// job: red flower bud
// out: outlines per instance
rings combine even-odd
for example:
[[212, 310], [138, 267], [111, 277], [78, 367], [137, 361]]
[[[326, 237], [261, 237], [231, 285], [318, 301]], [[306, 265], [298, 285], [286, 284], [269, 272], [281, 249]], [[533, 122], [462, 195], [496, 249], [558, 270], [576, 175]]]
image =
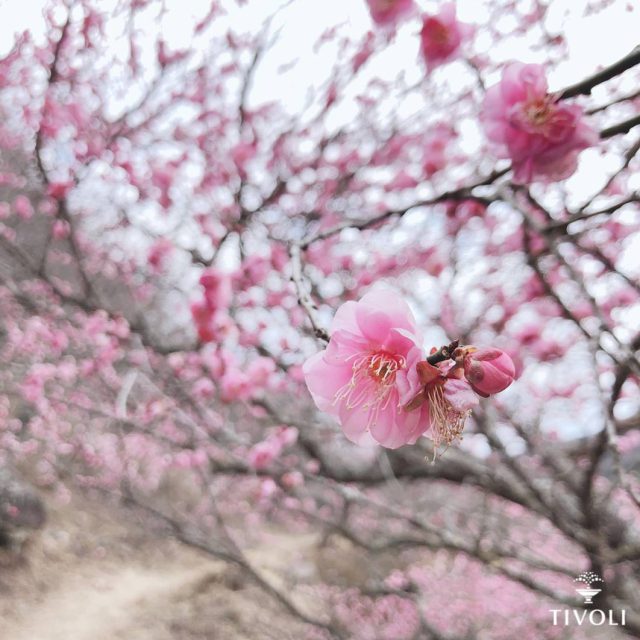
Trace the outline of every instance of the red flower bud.
[[489, 348], [481, 348], [466, 354], [463, 363], [465, 376], [475, 392], [485, 397], [503, 391], [512, 383], [515, 377], [515, 366], [509, 355], [499, 349]]

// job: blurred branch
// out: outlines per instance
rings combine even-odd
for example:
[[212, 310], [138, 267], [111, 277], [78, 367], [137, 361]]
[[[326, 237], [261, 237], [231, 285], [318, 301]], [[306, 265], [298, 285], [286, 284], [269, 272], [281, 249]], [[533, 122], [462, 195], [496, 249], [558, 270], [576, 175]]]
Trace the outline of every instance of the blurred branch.
[[299, 304], [305, 312], [311, 324], [314, 333], [317, 338], [325, 342], [329, 342], [329, 334], [326, 329], [322, 328], [317, 317], [317, 308], [310, 296], [308, 292], [303, 273], [301, 250], [300, 245], [292, 244], [289, 249], [291, 260], [291, 269], [292, 267], [291, 279], [294, 283]]
[[624, 134], [628, 132], [633, 128], [640, 125], [640, 114], [629, 119], [600, 131], [600, 139], [606, 139], [620, 134]]
[[638, 45], [628, 54], [616, 62], [610, 65], [579, 82], [560, 91], [556, 95], [559, 100], [565, 99], [581, 95], [589, 95], [593, 88], [621, 74], [625, 71], [640, 63], [640, 45]]
[[511, 170], [510, 166], [500, 170], [496, 170], [487, 176], [467, 186], [447, 191], [433, 197], [414, 203], [407, 207], [400, 209], [386, 211], [370, 219], [359, 221], [346, 221], [324, 231], [319, 232], [302, 240], [300, 247], [304, 250], [314, 243], [329, 238], [347, 229], [365, 230], [396, 216], [401, 217], [415, 208], [432, 205], [449, 201], [472, 200], [487, 205], [493, 202], [493, 198], [489, 198], [482, 196], [476, 196], [471, 192], [477, 187], [490, 185], [499, 178], [505, 175]]

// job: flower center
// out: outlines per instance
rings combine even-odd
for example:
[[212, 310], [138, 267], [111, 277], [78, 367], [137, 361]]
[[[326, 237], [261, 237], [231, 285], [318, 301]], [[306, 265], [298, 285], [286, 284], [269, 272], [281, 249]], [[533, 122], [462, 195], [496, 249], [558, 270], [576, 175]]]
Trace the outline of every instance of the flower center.
[[[395, 375], [397, 371], [405, 366], [404, 358], [391, 355], [385, 352], [378, 352], [369, 356], [366, 362], [366, 366], [368, 375], [380, 384], [389, 385], [395, 383]], [[354, 363], [354, 373], [356, 368]]]
[[406, 367], [406, 361], [404, 357], [396, 355], [381, 350], [356, 355], [352, 367], [352, 376], [349, 382], [336, 392], [333, 404], [345, 401], [347, 409], [354, 409], [360, 406], [369, 410], [368, 427], [374, 424], [380, 411], [388, 406], [394, 386], [397, 371]]
[[553, 112], [552, 105], [550, 101], [546, 98], [537, 98], [525, 104], [524, 109], [525, 116], [534, 128], [542, 129], [548, 122]]
[[439, 45], [447, 45], [449, 38], [449, 32], [447, 27], [439, 21], [434, 19], [431, 25], [430, 36], [433, 42]]

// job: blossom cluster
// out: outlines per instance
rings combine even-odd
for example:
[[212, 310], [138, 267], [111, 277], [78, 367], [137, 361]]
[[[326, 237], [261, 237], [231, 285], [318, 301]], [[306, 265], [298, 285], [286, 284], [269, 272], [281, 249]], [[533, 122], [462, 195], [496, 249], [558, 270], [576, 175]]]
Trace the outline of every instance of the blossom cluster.
[[[582, 107], [559, 100], [557, 96], [549, 92], [544, 69], [541, 65], [515, 62], [504, 67], [501, 81], [487, 90], [480, 110], [482, 123], [491, 149], [496, 157], [511, 159], [514, 183], [527, 184], [535, 181], [548, 182], [563, 180], [576, 172], [578, 153], [598, 143], [598, 134], [584, 118]], [[442, 4], [438, 15], [423, 15], [420, 36], [420, 51], [428, 72], [461, 56], [463, 45], [473, 34], [473, 27], [457, 20], [455, 3]], [[415, 6], [412, 0], [367, 0], [372, 19], [380, 27], [395, 27], [403, 19], [415, 13]]]
[[[422, 27], [420, 35], [420, 49], [428, 69], [431, 70], [453, 59], [459, 53], [461, 46], [471, 35], [473, 30], [470, 26], [457, 20], [455, 3], [449, 2], [442, 5], [438, 14], [432, 15], [425, 14], [422, 18]], [[403, 19], [417, 12], [413, 0], [367, 0], [371, 17], [375, 24], [384, 28], [393, 28]]]
[[360, 444], [374, 441], [387, 448], [396, 448], [406, 444], [414, 444], [423, 435], [432, 439], [436, 449], [442, 445], [449, 446], [461, 438], [465, 422], [471, 411], [479, 403], [478, 396], [487, 397], [506, 389], [515, 379], [515, 366], [509, 355], [498, 349], [451, 344], [425, 357], [419, 328], [407, 303], [391, 289], [379, 288], [368, 293], [358, 302], [348, 301], [338, 309], [332, 324], [330, 341], [326, 348], [306, 361], [303, 369], [307, 386], [318, 408], [336, 418], [348, 439]]
[[211, 268], [203, 273], [200, 278], [200, 284], [204, 290], [204, 296], [202, 300], [196, 301], [191, 304], [191, 313], [197, 328], [199, 338], [203, 343], [221, 339], [230, 323], [228, 308], [231, 302], [232, 292], [231, 284], [227, 275], [215, 269]]

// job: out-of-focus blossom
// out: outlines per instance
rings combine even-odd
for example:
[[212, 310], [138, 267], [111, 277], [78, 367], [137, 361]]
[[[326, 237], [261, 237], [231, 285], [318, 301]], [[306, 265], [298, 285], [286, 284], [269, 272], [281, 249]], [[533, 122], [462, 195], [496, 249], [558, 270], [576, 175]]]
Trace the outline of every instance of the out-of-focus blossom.
[[147, 261], [152, 270], [157, 273], [161, 272], [169, 255], [173, 252], [174, 246], [172, 242], [165, 238], [160, 238], [153, 244], [149, 250]]
[[250, 466], [254, 469], [258, 470], [263, 469], [270, 465], [279, 455], [282, 449], [281, 443], [275, 439], [268, 439], [258, 443], [251, 448], [248, 454], [248, 461]]
[[70, 232], [70, 224], [65, 220], [61, 220], [59, 219], [54, 221], [52, 228], [52, 235], [54, 239], [60, 240], [65, 239], [69, 236]]
[[208, 304], [212, 309], [219, 310], [228, 307], [231, 301], [232, 293], [230, 280], [228, 275], [213, 268], [204, 272], [201, 276], [199, 281], [201, 286], [203, 286], [206, 300]]
[[201, 342], [211, 342], [220, 341], [234, 329], [234, 323], [227, 311], [232, 299], [231, 279], [227, 274], [212, 268], [204, 272], [200, 278], [200, 283], [204, 290], [204, 299], [191, 303], [191, 313]]
[[372, 18], [375, 23], [380, 26], [393, 26], [397, 24], [401, 18], [404, 18], [415, 9], [413, 0], [367, 0], [368, 7]]
[[224, 401], [229, 402], [247, 400], [251, 397], [251, 382], [248, 376], [242, 372], [237, 370], [230, 370], [225, 373], [221, 383], [221, 396]]
[[62, 182], [54, 182], [50, 183], [47, 187], [47, 195], [51, 198], [58, 200], [63, 200], [67, 196], [68, 192], [72, 189], [74, 185], [74, 181], [64, 181]]
[[457, 20], [455, 4], [447, 3], [441, 6], [439, 14], [432, 16], [428, 15], [424, 17], [420, 36], [421, 44], [421, 50], [429, 71], [451, 60], [456, 57], [464, 40], [472, 34], [472, 27]]
[[304, 483], [304, 476], [298, 471], [292, 471], [284, 474], [281, 478], [281, 485], [287, 489], [293, 489], [302, 486]]
[[273, 462], [283, 451], [297, 441], [298, 431], [296, 428], [283, 426], [278, 428], [273, 432], [264, 440], [256, 444], [249, 450], [247, 458], [250, 466], [255, 469], [263, 469]]
[[420, 358], [418, 331], [413, 315], [405, 301], [391, 290], [379, 289], [367, 294], [358, 302], [347, 302], [338, 309], [332, 324], [330, 342], [326, 349], [307, 360], [303, 369], [307, 386], [318, 408], [336, 418], [349, 439], [360, 444], [372, 438], [385, 447], [395, 448], [408, 443], [414, 443], [421, 434], [418, 412], [408, 412], [400, 409], [399, 380], [407, 375], [409, 366]]
[[26, 196], [22, 195], [18, 195], [15, 199], [13, 204], [17, 215], [23, 220], [27, 220], [32, 217], [34, 212], [33, 207], [30, 201]]
[[426, 176], [430, 178], [439, 171], [446, 167], [449, 160], [449, 150], [457, 136], [455, 131], [449, 124], [439, 123], [431, 128], [426, 138], [423, 150], [423, 169]]
[[512, 63], [505, 68], [500, 82], [487, 91], [481, 116], [486, 134], [497, 156], [511, 159], [514, 173], [514, 181], [523, 184], [535, 181], [551, 182], [567, 178], [576, 171], [579, 152], [597, 143], [598, 134], [584, 119], [582, 109], [577, 105], [558, 101], [549, 93], [543, 66], [532, 64]]

